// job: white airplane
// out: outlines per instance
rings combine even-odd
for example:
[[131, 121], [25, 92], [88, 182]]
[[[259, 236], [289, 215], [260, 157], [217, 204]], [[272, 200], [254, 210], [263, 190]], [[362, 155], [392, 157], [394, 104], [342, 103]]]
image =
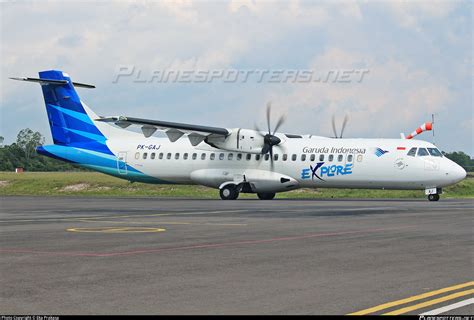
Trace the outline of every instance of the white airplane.
[[[142, 119], [125, 116], [99, 117], [81, 101], [74, 87], [94, 88], [94, 86], [73, 82], [66, 73], [54, 70], [39, 72], [39, 78], [11, 78], [13, 79], [40, 83], [42, 89], [54, 144], [41, 146], [36, 149], [40, 154], [77, 164], [87, 168], [127, 180], [159, 184], [197, 184], [219, 189], [221, 198], [225, 200], [237, 199], [240, 193], [256, 193], [261, 200], [273, 199], [276, 193], [303, 188], [423, 189], [430, 201], [438, 201], [443, 187], [457, 183], [467, 176], [464, 169], [444, 156], [433, 144], [424, 141], [407, 139], [402, 135], [402, 139], [337, 139], [319, 136], [276, 133], [284, 119], [280, 118], [272, 132], [270, 125], [270, 107], [266, 108], [268, 132], [241, 128], [224, 128]], [[141, 126], [142, 134], [125, 129], [132, 125]], [[153, 137], [156, 131], [166, 132], [167, 138]], [[414, 134], [422, 132], [420, 127]]]

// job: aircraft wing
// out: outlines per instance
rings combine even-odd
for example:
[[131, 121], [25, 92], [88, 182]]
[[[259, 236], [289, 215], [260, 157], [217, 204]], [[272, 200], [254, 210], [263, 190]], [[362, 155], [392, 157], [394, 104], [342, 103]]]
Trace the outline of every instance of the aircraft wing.
[[126, 128], [131, 125], [140, 125], [144, 136], [149, 137], [154, 134], [158, 130], [166, 133], [171, 142], [175, 142], [182, 136], [186, 134], [188, 137], [192, 145], [195, 146], [201, 142], [209, 136], [218, 137], [216, 136], [225, 137], [231, 133], [228, 129], [215, 127], [197, 125], [171, 122], [120, 116], [113, 116], [111, 117], [101, 117], [95, 121], [99, 121], [113, 123], [122, 128]]

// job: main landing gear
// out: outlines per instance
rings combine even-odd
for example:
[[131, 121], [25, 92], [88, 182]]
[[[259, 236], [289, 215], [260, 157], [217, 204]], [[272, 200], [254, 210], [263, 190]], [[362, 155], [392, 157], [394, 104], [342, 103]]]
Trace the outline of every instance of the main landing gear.
[[[220, 196], [222, 200], [235, 200], [238, 198], [240, 191], [244, 192], [248, 192], [252, 193], [251, 189], [247, 189], [240, 187], [239, 187], [233, 184], [229, 184], [224, 186], [220, 189]], [[267, 192], [265, 193], [257, 193], [258, 198], [261, 200], [270, 200], [274, 199], [275, 195], [275, 193]]]
[[438, 194], [432, 194], [428, 195], [428, 200], [431, 201], [438, 201], [440, 199], [440, 195]]
[[261, 200], [270, 200], [274, 199], [275, 195], [275, 193], [257, 193], [258, 198]]
[[225, 186], [220, 189], [220, 196], [222, 200], [235, 200], [237, 199], [239, 195], [239, 191], [235, 185], [230, 184]]

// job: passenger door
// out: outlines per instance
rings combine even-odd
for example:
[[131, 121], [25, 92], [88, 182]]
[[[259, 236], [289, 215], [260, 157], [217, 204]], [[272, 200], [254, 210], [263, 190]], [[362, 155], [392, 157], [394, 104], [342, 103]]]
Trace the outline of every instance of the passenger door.
[[122, 175], [126, 175], [127, 173], [127, 152], [119, 152], [117, 158], [117, 165], [118, 173]]

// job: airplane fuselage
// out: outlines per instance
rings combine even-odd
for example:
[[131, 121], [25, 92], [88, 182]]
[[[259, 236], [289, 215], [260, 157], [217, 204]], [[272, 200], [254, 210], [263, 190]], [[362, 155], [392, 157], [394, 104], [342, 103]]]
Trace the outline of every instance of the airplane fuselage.
[[[270, 155], [262, 155], [224, 151], [202, 143], [194, 148], [186, 139], [170, 142], [167, 138], [145, 137], [129, 131], [130, 138], [125, 136], [119, 140], [107, 140], [106, 144], [116, 157], [115, 161], [102, 166], [91, 156], [79, 160], [71, 150], [63, 155], [69, 160], [90, 168], [128, 180], [155, 183], [190, 184], [201, 184], [218, 189], [224, 182], [244, 180], [249, 181], [267, 179], [277, 192], [299, 188], [358, 188], [391, 189], [415, 189], [440, 188], [457, 182], [465, 176], [465, 172], [444, 156], [419, 155], [418, 148], [430, 149], [437, 148], [430, 143], [418, 140], [386, 139], [334, 139], [315, 136], [311, 137], [291, 138], [281, 135], [283, 142], [279, 148], [275, 148], [273, 170], [271, 166]], [[407, 155], [412, 148], [417, 148], [413, 155]], [[281, 177], [291, 180], [281, 184]], [[57, 149], [74, 147], [49, 146]], [[76, 148], [76, 152], [81, 152], [80, 148]], [[266, 172], [272, 175], [265, 176]]]

